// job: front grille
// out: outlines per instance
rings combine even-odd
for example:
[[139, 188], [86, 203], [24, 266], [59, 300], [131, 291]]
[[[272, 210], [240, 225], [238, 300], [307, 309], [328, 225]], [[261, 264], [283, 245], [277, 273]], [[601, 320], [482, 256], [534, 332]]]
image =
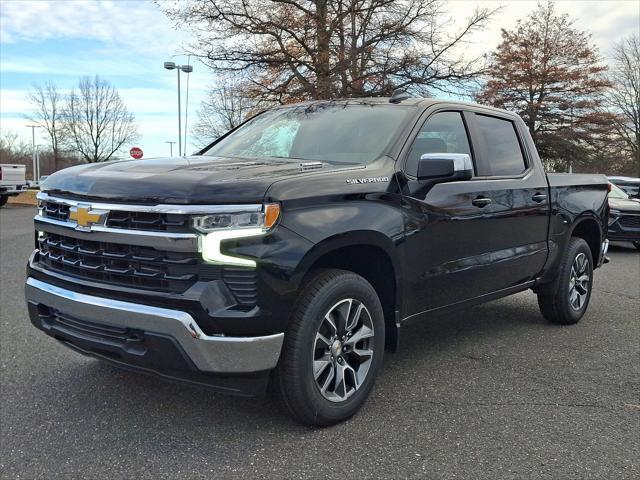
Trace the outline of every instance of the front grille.
[[[176, 233], [193, 232], [190, 228], [190, 217], [186, 214], [178, 214], [155, 212], [138, 212], [122, 210], [111, 210], [108, 214], [106, 222], [106, 227], [121, 229], [135, 230], [158, 231]], [[40, 205], [42, 209], [42, 216], [61, 221], [69, 221], [69, 205], [49, 200], [43, 200]]]
[[640, 228], [640, 215], [624, 215], [620, 217], [619, 222], [620, 225], [626, 228]]
[[194, 253], [170, 252], [162, 252], [151, 248], [85, 240], [44, 232], [38, 240], [41, 260], [48, 269], [86, 279], [117, 285], [171, 292], [183, 292], [198, 280], [215, 280], [223, 278], [221, 266], [204, 264], [194, 257]]
[[43, 201], [40, 205], [42, 209], [43, 216], [57, 220], [62, 221], [67, 221], [69, 218], [69, 211], [70, 207], [67, 205], [59, 203], [47, 201]]
[[169, 214], [150, 212], [131, 212], [114, 210], [108, 213], [106, 224], [107, 227], [134, 230], [177, 232], [184, 232], [189, 231], [189, 219], [187, 215], [179, 214]]
[[[257, 275], [255, 269], [226, 267], [203, 262], [199, 253], [177, 249], [169, 251], [156, 250], [155, 243], [149, 243], [145, 246], [136, 246], [95, 240], [90, 234], [77, 238], [68, 236], [58, 228], [57, 233], [48, 232], [44, 222], [37, 241], [40, 253], [39, 264], [47, 270], [84, 280], [123, 287], [172, 293], [183, 293], [197, 282], [222, 281], [233, 295], [239, 308], [248, 310], [257, 304]], [[123, 210], [103, 208], [109, 210], [104, 226], [109, 228], [111, 236], [116, 229], [123, 242], [132, 234], [142, 232], [165, 232], [167, 237], [179, 233], [191, 233], [194, 238], [190, 215], [182, 213], [166, 213], [162, 211], [135, 211], [136, 206], [118, 205]], [[67, 200], [42, 195], [38, 198], [42, 217], [67, 223], [72, 229], [76, 224], [69, 219], [71, 207], [66, 203], [75, 204], [76, 200]]]
[[257, 302], [257, 275], [254, 269], [227, 267], [203, 263], [194, 253], [182, 252], [159, 251], [152, 248], [94, 241], [64, 236], [43, 231], [38, 239], [40, 258], [39, 262], [48, 270], [82, 279], [119, 286], [172, 293], [182, 293], [198, 281], [223, 280], [236, 299], [238, 306], [244, 309], [252, 308]]

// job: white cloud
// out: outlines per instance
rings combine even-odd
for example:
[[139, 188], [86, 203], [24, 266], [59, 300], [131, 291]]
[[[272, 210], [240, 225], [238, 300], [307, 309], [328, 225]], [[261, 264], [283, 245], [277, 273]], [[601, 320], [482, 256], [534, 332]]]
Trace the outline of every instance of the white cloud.
[[[556, 1], [556, 10], [560, 13], [567, 13], [575, 22], [575, 28], [592, 33], [592, 40], [599, 49], [601, 54], [605, 57], [609, 54], [610, 48], [612, 43], [639, 31], [640, 19], [640, 3], [636, 0], [577, 1]], [[522, 0], [506, 2], [496, 1], [485, 1], [456, 0], [448, 2], [448, 11], [453, 19], [461, 19], [467, 17], [473, 10], [476, 5], [491, 8], [502, 7], [483, 31], [477, 32], [466, 50], [468, 54], [476, 56], [495, 49], [501, 40], [501, 29], [510, 29], [514, 28], [518, 19], [523, 19], [536, 9], [539, 2], [535, 0]]]
[[18, 113], [27, 111], [30, 108], [26, 98], [28, 91], [26, 90], [18, 90], [0, 89], [0, 108], [3, 113]]
[[129, 46], [139, 52], [150, 52], [154, 51], [173, 52], [186, 39], [186, 35], [174, 29], [170, 20], [153, 3], [138, 0], [63, 1], [8, 0], [3, 2], [0, 17], [0, 38], [3, 43], [14, 43], [20, 41], [32, 41], [36, 42], [57, 39], [88, 39]]

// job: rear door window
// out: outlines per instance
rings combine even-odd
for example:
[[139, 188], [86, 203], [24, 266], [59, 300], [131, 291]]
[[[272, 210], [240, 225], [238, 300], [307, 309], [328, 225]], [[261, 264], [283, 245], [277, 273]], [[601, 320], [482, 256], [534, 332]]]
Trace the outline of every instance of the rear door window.
[[[484, 176], [512, 176], [521, 174], [526, 170], [526, 166], [521, 146], [516, 131], [513, 121], [485, 115], [476, 114], [476, 125], [484, 143], [487, 165], [479, 167], [479, 175]], [[491, 171], [486, 171], [488, 167]]]

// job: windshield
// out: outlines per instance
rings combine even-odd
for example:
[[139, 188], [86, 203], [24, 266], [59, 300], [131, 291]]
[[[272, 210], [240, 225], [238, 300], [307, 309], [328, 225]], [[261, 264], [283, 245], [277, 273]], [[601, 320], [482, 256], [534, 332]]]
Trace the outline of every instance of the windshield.
[[211, 156], [253, 158], [275, 157], [304, 160], [367, 164], [380, 157], [397, 133], [409, 113], [410, 107], [391, 105], [317, 103], [312, 105], [280, 108], [260, 114], [220, 141], [203, 154]]
[[625, 192], [614, 184], [611, 184], [611, 190], [608, 195], [610, 197], [608, 198], [624, 199], [628, 199], [629, 197]]

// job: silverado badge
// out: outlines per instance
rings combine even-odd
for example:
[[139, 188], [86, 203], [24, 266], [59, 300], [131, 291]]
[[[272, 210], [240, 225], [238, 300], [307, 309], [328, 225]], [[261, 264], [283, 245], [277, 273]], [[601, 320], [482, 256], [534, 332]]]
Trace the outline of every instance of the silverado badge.
[[387, 182], [389, 181], [389, 177], [385, 176], [383, 177], [371, 177], [367, 178], [347, 179], [346, 182], [348, 184], [365, 184], [370, 183]]

